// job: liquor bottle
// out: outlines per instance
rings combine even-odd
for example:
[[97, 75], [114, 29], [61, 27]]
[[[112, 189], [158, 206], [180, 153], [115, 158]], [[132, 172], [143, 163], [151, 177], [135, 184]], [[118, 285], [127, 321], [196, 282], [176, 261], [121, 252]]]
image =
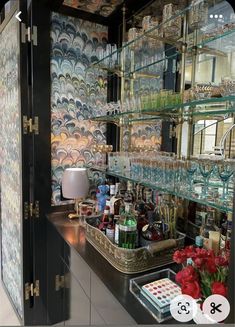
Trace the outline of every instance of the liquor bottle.
[[110, 214], [114, 214], [114, 203], [113, 199], [115, 196], [115, 185], [110, 185]]
[[110, 205], [112, 209], [111, 210], [111, 214], [112, 212], [115, 216], [120, 214], [120, 207], [123, 203], [124, 205], [123, 197], [120, 191], [120, 183], [116, 183], [115, 188], [115, 194], [110, 200]]
[[146, 189], [145, 192], [145, 210], [147, 218], [149, 222], [149, 223], [153, 223], [156, 218], [155, 210], [155, 206], [153, 202], [152, 201], [152, 190], [150, 189]]
[[106, 235], [112, 243], [113, 242], [114, 242], [115, 227], [114, 222], [114, 216], [115, 215], [111, 214], [109, 216], [109, 223], [107, 224], [106, 231]]
[[195, 217], [195, 223], [196, 225], [202, 227], [200, 226], [205, 225], [206, 221], [207, 213], [206, 206], [198, 204], [196, 208]]
[[103, 215], [102, 216], [101, 222], [99, 226], [99, 228], [105, 235], [106, 233], [106, 229], [109, 222], [110, 208], [110, 203], [107, 199], [106, 201], [106, 204]]
[[137, 223], [135, 217], [133, 213], [133, 205], [130, 203], [126, 203], [125, 211], [124, 220], [119, 222], [119, 247], [131, 249], [134, 249], [136, 245], [137, 225]]
[[114, 243], [118, 245], [119, 243], [119, 222], [120, 216], [116, 215], [114, 217]]
[[141, 185], [137, 184], [136, 189], [136, 199], [134, 207], [136, 211], [137, 211], [140, 216], [143, 215], [145, 215], [145, 203], [143, 199], [143, 187]]
[[133, 204], [135, 201], [135, 196], [133, 190], [132, 184], [129, 180], [127, 183], [127, 189], [124, 196], [124, 201], [125, 205], [127, 203]]
[[[219, 228], [215, 225], [215, 210], [211, 208], [208, 208], [207, 214], [207, 218], [206, 222], [201, 228], [201, 235], [203, 238], [203, 247], [207, 249], [212, 249], [213, 245], [213, 241], [214, 240], [210, 239], [210, 231], [219, 232]], [[219, 240], [218, 238], [218, 242], [219, 244]]]
[[156, 222], [154, 223], [145, 225], [142, 229], [140, 240], [141, 247], [146, 245], [146, 241], [160, 241], [164, 239], [164, 236], [162, 226], [162, 222]]

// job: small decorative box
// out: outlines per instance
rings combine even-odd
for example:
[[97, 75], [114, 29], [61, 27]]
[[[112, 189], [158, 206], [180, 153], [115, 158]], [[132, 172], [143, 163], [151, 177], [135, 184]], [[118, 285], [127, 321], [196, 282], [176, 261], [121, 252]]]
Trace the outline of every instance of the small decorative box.
[[181, 290], [179, 286], [168, 278], [162, 278], [164, 279], [157, 280], [142, 286], [142, 290], [141, 292], [146, 298], [148, 300], [162, 313], [169, 312], [170, 308], [170, 303], [172, 299], [181, 294]]
[[172, 299], [181, 294], [181, 289], [175, 282], [175, 272], [170, 269], [166, 269], [156, 272], [137, 277], [130, 280], [130, 291], [135, 297], [151, 314], [155, 318], [158, 323], [171, 319], [170, 308], [170, 303]]

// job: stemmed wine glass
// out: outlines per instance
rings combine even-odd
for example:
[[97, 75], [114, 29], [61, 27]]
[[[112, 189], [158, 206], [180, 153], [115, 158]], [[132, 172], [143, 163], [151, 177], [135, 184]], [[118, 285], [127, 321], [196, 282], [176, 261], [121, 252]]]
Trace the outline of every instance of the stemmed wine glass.
[[187, 173], [188, 175], [188, 192], [191, 194], [193, 190], [194, 179], [194, 175], [197, 170], [197, 162], [193, 160], [186, 160], [185, 164]]
[[201, 198], [205, 198], [207, 197], [209, 180], [212, 173], [214, 166], [213, 168], [212, 162], [208, 159], [203, 159], [199, 158], [199, 169], [202, 176], [204, 180], [204, 183], [202, 191]]
[[223, 189], [222, 196], [221, 200], [224, 202], [228, 200], [227, 198], [228, 196], [228, 191], [229, 181], [234, 172], [235, 166], [235, 160], [231, 159], [226, 159], [218, 165], [218, 172], [219, 176], [223, 183]]

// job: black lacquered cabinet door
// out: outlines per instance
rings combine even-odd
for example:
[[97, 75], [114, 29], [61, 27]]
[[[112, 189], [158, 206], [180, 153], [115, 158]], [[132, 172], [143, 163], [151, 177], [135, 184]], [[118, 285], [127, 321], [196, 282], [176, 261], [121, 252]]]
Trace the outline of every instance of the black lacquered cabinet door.
[[32, 205], [32, 211], [33, 215], [31, 232], [33, 250], [31, 263], [33, 267], [32, 278], [34, 285], [39, 284], [40, 288], [40, 292], [34, 295], [31, 301], [32, 311], [28, 321], [28, 325], [48, 325], [47, 306], [48, 301], [47, 294], [47, 256], [46, 239], [47, 235], [46, 228], [46, 215], [49, 211], [51, 203], [51, 180], [50, 163], [51, 159], [50, 142], [50, 123], [51, 119], [50, 114], [50, 9], [48, 6], [49, 1], [43, 1], [33, 0], [29, 2], [28, 13], [28, 26], [31, 32], [31, 40], [28, 46], [30, 71], [29, 76], [29, 81], [30, 93], [29, 98], [30, 116], [33, 126], [31, 136], [31, 143], [30, 184], [30, 202]]

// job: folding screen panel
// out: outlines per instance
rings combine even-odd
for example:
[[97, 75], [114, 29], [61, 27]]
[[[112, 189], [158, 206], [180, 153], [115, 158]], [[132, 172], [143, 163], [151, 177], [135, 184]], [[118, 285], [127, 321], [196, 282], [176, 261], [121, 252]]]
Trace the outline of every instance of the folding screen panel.
[[0, 124], [1, 142], [0, 140], [1, 154], [1, 218], [2, 240], [2, 279], [9, 294], [20, 317], [23, 318], [22, 287], [22, 276], [23, 272], [22, 257], [22, 174], [21, 123], [21, 110], [19, 80], [19, 56], [20, 52], [19, 41], [19, 24], [14, 15], [0, 34], [0, 47], [1, 51], [0, 60], [0, 116], [1, 114]]

